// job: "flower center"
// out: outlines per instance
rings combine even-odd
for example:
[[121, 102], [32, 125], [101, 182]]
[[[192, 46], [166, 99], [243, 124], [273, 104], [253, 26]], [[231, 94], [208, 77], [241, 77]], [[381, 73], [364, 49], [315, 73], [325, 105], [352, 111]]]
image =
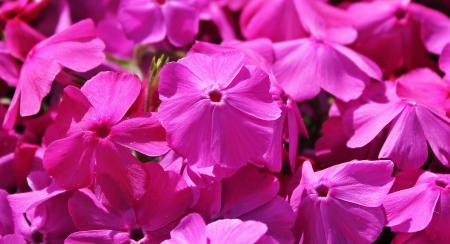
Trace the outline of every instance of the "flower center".
[[99, 137], [102, 138], [106, 138], [110, 133], [110, 128], [109, 124], [105, 123], [98, 123], [100, 124], [95, 124], [89, 129], [92, 131]]
[[401, 8], [397, 10], [394, 14], [397, 20], [402, 20], [406, 18], [408, 14], [408, 12], [403, 8]]
[[445, 188], [448, 184], [447, 182], [441, 179], [437, 179], [435, 182], [436, 185], [440, 187]]
[[156, 0], [157, 3], [163, 5], [161, 4], [165, 4], [165, 1], [167, 0]]
[[329, 187], [325, 185], [322, 184], [318, 185], [315, 189], [315, 190], [320, 197], [327, 197], [329, 192]]
[[35, 243], [42, 243], [44, 241], [44, 237], [42, 233], [36, 230], [33, 230], [31, 234], [31, 238], [34, 244]]
[[222, 94], [219, 90], [215, 89], [211, 91], [208, 94], [209, 97], [212, 102], [218, 103], [222, 101]]
[[138, 241], [144, 238], [144, 233], [142, 229], [138, 227], [133, 227], [135, 228], [130, 229], [129, 234], [129, 238], [135, 241]]

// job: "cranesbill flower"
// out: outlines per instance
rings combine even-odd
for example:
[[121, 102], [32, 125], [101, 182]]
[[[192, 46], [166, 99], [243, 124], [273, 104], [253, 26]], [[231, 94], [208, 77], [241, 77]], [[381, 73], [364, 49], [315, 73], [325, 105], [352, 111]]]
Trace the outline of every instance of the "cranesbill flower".
[[170, 233], [172, 238], [163, 242], [163, 244], [171, 244], [192, 243], [205, 244], [209, 243], [213, 244], [218, 243], [247, 243], [252, 244], [257, 242], [264, 238], [264, 235], [267, 230], [267, 226], [261, 222], [253, 221], [242, 221], [238, 219], [224, 219], [213, 222], [206, 225], [204, 221], [200, 215], [196, 213], [192, 213], [183, 218], [178, 225]]
[[165, 139], [165, 132], [154, 114], [146, 113], [128, 117], [126, 114], [140, 93], [141, 83], [137, 76], [125, 73], [102, 72], [86, 82], [80, 90], [72, 86], [67, 87], [64, 92], [64, 98], [58, 110], [58, 115], [55, 121], [48, 130], [44, 138], [44, 142], [48, 147], [44, 156], [44, 166], [47, 171], [63, 188], [70, 189], [86, 187], [92, 183], [96, 170], [105, 170], [116, 171], [119, 176], [130, 170], [138, 170], [129, 168], [136, 164], [136, 160], [126, 148], [129, 148], [150, 156], [158, 156], [168, 151]]
[[346, 163], [339, 164], [317, 172], [313, 171], [310, 162], [305, 162], [302, 171], [302, 176], [299, 186], [294, 190], [290, 202], [297, 217], [295, 229], [297, 235], [306, 243], [371, 243], [376, 240], [384, 225], [385, 219], [381, 205], [393, 183], [393, 165], [391, 161], [351, 161]]
[[[424, 230], [421, 236], [417, 236], [413, 238], [425, 238], [430, 239], [436, 243], [445, 243], [450, 237], [450, 235], [446, 229], [450, 223], [450, 176], [443, 174], [436, 174], [429, 172], [421, 172], [415, 183], [411, 188], [402, 189], [398, 191], [390, 193], [383, 202], [383, 206], [386, 212], [387, 220], [387, 226], [391, 227], [393, 231], [400, 232], [405, 232], [412, 233]], [[408, 239], [406, 235], [402, 238]]]
[[250, 160], [263, 154], [267, 149], [271, 140], [273, 129], [273, 123], [280, 115], [280, 110], [269, 93], [270, 83], [267, 74], [257, 67], [243, 64], [244, 56], [241, 52], [228, 52], [208, 56], [201, 54], [193, 54], [175, 63], [169, 63], [162, 69], [159, 91], [162, 102], [159, 111], [161, 122], [167, 133], [168, 144], [179, 154], [188, 159], [188, 163], [206, 166], [217, 165], [232, 168], [238, 168], [246, 164]]
[[347, 145], [352, 148], [361, 147], [373, 140], [384, 128], [390, 125], [389, 133], [379, 154], [379, 158], [390, 158], [399, 167], [403, 169], [417, 169], [428, 159], [428, 143], [438, 159], [445, 165], [449, 166], [450, 148], [450, 121], [445, 114], [445, 105], [450, 88], [440, 77], [429, 69], [424, 68], [414, 70], [399, 78], [396, 82], [395, 86], [387, 82], [385, 88], [386, 96], [391, 98], [381, 101], [370, 101], [349, 111], [345, 114], [344, 122], [351, 132]]

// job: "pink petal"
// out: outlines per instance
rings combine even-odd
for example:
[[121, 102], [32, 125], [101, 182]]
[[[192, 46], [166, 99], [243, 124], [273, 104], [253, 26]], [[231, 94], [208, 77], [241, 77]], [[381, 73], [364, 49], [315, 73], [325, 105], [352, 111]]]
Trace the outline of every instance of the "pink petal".
[[127, 220], [117, 212], [113, 210], [108, 209], [103, 206], [89, 190], [86, 189], [84, 190], [74, 192], [72, 196], [68, 202], [68, 209], [73, 221], [75, 226], [80, 230], [105, 229], [109, 229], [122, 231], [126, 231]]
[[292, 232], [292, 228], [295, 222], [295, 216], [292, 209], [287, 201], [279, 196], [277, 196], [269, 202], [258, 208], [239, 217], [239, 219], [244, 220], [253, 220], [261, 222], [267, 225], [268, 229], [266, 235], [271, 237], [277, 241], [281, 243], [291, 243], [295, 239]]
[[206, 227], [205, 223], [203, 219], [200, 215], [196, 213], [192, 213], [183, 218], [177, 226], [170, 233], [172, 239], [163, 243], [174, 243], [172, 244], [179, 243], [199, 243], [197, 244], [207, 243], [206, 232]]
[[[438, 191], [431, 190], [429, 184], [421, 184], [414, 187], [389, 194], [384, 201], [383, 206], [385, 210], [388, 223], [387, 226], [390, 226], [394, 231], [407, 232], [416, 232], [422, 230], [430, 223], [435, 207], [440, 195]], [[421, 209], [421, 211], [417, 211], [417, 209]]]
[[137, 98], [140, 92], [141, 87], [141, 83], [139, 79], [136, 75], [125, 73], [105, 71], [98, 74], [86, 82], [81, 89], [82, 93], [86, 96], [92, 105], [96, 110], [96, 115], [99, 120], [108, 120], [113, 124], [121, 120]]
[[52, 84], [56, 76], [61, 70], [61, 66], [53, 60], [36, 56], [37, 57], [28, 57], [24, 63], [21, 70], [19, 83], [16, 93], [20, 92], [22, 94], [20, 97], [20, 116], [28, 116], [33, 115], [39, 112], [43, 98], [50, 92]]
[[45, 168], [49, 175], [51, 175], [59, 185], [68, 190], [80, 188], [89, 186], [92, 182], [93, 178], [94, 152], [97, 142], [87, 134], [81, 133], [77, 133], [68, 137], [52, 142], [46, 150], [43, 162]]
[[161, 125], [155, 114], [153, 114], [144, 114], [138, 117], [133, 117], [122, 121], [118, 124], [112, 127], [111, 132], [111, 140], [123, 146], [140, 152], [149, 156], [159, 156], [166, 153], [170, 148], [167, 146], [165, 130]]
[[417, 106], [416, 109], [418, 118], [424, 132], [426, 138], [431, 148], [436, 156], [444, 165], [449, 166], [450, 158], [450, 120], [446, 117], [433, 113], [428, 109]]
[[17, 85], [19, 77], [20, 69], [19, 63], [13, 57], [6, 53], [2, 53], [0, 49], [0, 79], [4, 80], [8, 85], [14, 87]]
[[1, 237], [0, 238], [0, 243], [5, 244], [13, 243], [16, 244], [27, 244], [26, 240], [21, 235], [17, 234], [7, 234], [9, 235], [5, 235]]
[[137, 199], [141, 198], [145, 193], [146, 174], [139, 161], [126, 149], [109, 141], [105, 140], [99, 143], [96, 149], [96, 184], [95, 192], [97, 196], [102, 199], [103, 204], [112, 208], [119, 209], [127, 209], [131, 207]]
[[393, 126], [390, 131], [388, 136], [379, 154], [379, 158], [390, 158], [400, 169], [417, 169], [421, 167], [428, 157], [427, 143], [423, 131], [416, 114], [416, 108], [407, 106], [397, 119], [393, 122]]
[[331, 198], [320, 207], [323, 219], [322, 221], [326, 223], [326, 230], [325, 234], [328, 238], [328, 243], [373, 243], [381, 233], [385, 220], [384, 214], [381, 208], [370, 208]]
[[167, 26], [167, 36], [169, 40], [174, 46], [181, 47], [189, 44], [193, 42], [199, 30], [200, 20], [199, 16], [200, 14], [195, 8], [188, 5], [184, 3], [175, 1], [168, 1], [163, 7], [163, 11]]
[[396, 89], [398, 96], [409, 99], [410, 101], [415, 102], [421, 105], [425, 105], [432, 109], [445, 114], [445, 109], [444, 105], [448, 97], [449, 92], [450, 88], [440, 76], [431, 70], [427, 68], [421, 68], [419, 69], [415, 69], [400, 77], [397, 81]]
[[[161, 76], [158, 88], [159, 95], [161, 100], [164, 101], [170, 98], [181, 97], [196, 98], [198, 101], [203, 95], [200, 91], [208, 86], [208, 81], [212, 80], [208, 73], [209, 71], [205, 70], [205, 63], [208, 61], [207, 56], [203, 55], [196, 55], [194, 56], [190, 56], [189, 60], [189, 64], [191, 67], [181, 64], [183, 62], [177, 63], [169, 63], [165, 65], [161, 72], [160, 76]], [[192, 62], [197, 65], [190, 64]], [[194, 66], [195, 68], [191, 70]]]
[[[252, 159], [256, 159], [259, 155], [263, 155], [266, 151], [271, 142], [273, 130], [272, 121], [264, 121], [245, 114], [231, 106], [217, 106], [213, 109], [211, 136], [211, 145], [213, 162], [219, 164], [224, 167], [231, 168], [238, 168], [247, 163]], [[234, 123], [229, 123], [229, 121], [234, 121]]]
[[301, 101], [313, 98], [315, 96], [320, 92], [320, 85], [316, 80], [316, 73], [317, 71], [315, 65], [312, 60], [317, 59], [316, 54], [312, 48], [311, 49], [310, 41], [306, 39], [302, 39], [302, 40], [279, 43], [274, 46], [276, 61], [273, 67], [275, 75], [283, 88], [284, 91], [296, 101]]
[[242, 168], [234, 175], [230, 178], [224, 179], [222, 185], [222, 213], [225, 218], [236, 218], [243, 214], [251, 211], [265, 204], [275, 197], [279, 189], [279, 181], [273, 176], [263, 172], [259, 172], [257, 168], [253, 166], [249, 166]]
[[297, 210], [297, 220], [296, 225], [294, 230], [298, 236], [302, 236], [303, 243], [328, 243], [327, 239], [329, 238], [326, 232], [328, 227], [325, 222], [326, 218], [321, 212], [321, 207], [320, 203], [316, 202], [310, 198], [306, 198], [301, 204], [296, 206]]
[[259, 69], [250, 70], [251, 73], [248, 79], [239, 81], [236, 79], [231, 83], [226, 92], [226, 102], [235, 108], [247, 114], [263, 120], [275, 120], [280, 117], [281, 111], [276, 103], [274, 102], [272, 97], [269, 92], [270, 86], [270, 82], [266, 73]]
[[25, 22], [21, 21], [19, 18], [15, 18], [15, 19], [8, 21], [5, 27], [5, 43], [8, 49], [11, 53], [11, 55], [18, 59], [23, 61], [32, 48], [39, 42], [45, 38], [44, 36], [31, 27]]
[[155, 43], [163, 40], [166, 35], [166, 26], [162, 10], [158, 3], [145, 0], [125, 0], [121, 2], [119, 9], [119, 19], [122, 24], [124, 30], [128, 37], [138, 43]]
[[[198, 163], [204, 165], [213, 165], [214, 163], [211, 156], [212, 116], [213, 106], [211, 106], [207, 100], [200, 100], [196, 97], [179, 97], [162, 103], [159, 108], [159, 115], [161, 122], [167, 133], [167, 142], [177, 153], [188, 159], [191, 164]], [[192, 145], [196, 145], [195, 150], [192, 150]], [[199, 127], [203, 129], [201, 131], [195, 130]]]
[[442, 52], [442, 53], [439, 59], [439, 65], [440, 69], [446, 73], [446, 74], [450, 74], [450, 44], [449, 44], [447, 45], [446, 45]]
[[381, 206], [383, 198], [385, 198], [393, 184], [394, 180], [392, 176], [394, 164], [389, 160], [381, 161], [353, 161], [333, 166], [319, 172], [322, 178], [326, 179], [331, 182], [330, 196], [348, 202], [368, 207], [376, 207]]
[[8, 201], [7, 196], [8, 198], [8, 193], [0, 188], [0, 235], [5, 235], [9, 233], [13, 233], [14, 231], [14, 226], [10, 204]]
[[130, 241], [128, 234], [129, 233], [110, 230], [91, 230], [87, 231], [81, 231], [73, 233], [66, 238], [65, 243], [76, 244], [83, 244], [96, 243], [100, 244], [121, 243], [126, 243]]
[[8, 196], [8, 200], [13, 210], [18, 213], [24, 213], [31, 209], [48, 200], [65, 192], [64, 189], [53, 183], [49, 186], [43, 189], [38, 191], [22, 193], [12, 194]]
[[447, 188], [447, 192], [443, 189], [440, 196], [435, 208], [433, 217], [429, 225], [426, 229], [426, 231], [429, 235], [429, 236], [433, 237], [435, 242], [441, 243], [445, 243], [450, 238], [450, 234], [447, 230], [447, 228], [450, 224], [450, 195], [448, 192], [448, 185]]
[[375, 103], [367, 103], [344, 115], [344, 123], [346, 123], [348, 127], [352, 129], [353, 134], [347, 142], [347, 146], [351, 148], [361, 147], [366, 145], [376, 137], [386, 125], [390, 123], [404, 108], [404, 104], [397, 102], [395, 103], [389, 103], [385, 104]]
[[265, 224], [255, 221], [247, 221], [243, 222], [237, 219], [226, 219], [222, 220], [219, 220], [207, 225], [206, 228], [206, 232], [208, 239], [211, 243], [225, 244], [226, 243], [254, 243], [258, 241], [267, 231], [267, 227]]
[[[244, 36], [248, 39], [254, 39], [260, 37], [266, 37], [276, 42], [283, 41], [305, 37], [307, 34], [302, 27], [297, 10], [293, 1], [270, 1], [260, 0], [258, 1], [250, 1], [249, 4], [245, 5], [240, 21], [240, 25]], [[279, 27], [283, 25], [283, 29]]]
[[171, 172], [164, 172], [162, 168], [157, 164], [148, 163], [143, 165], [148, 175], [148, 183], [145, 185], [146, 193], [139, 201], [137, 205], [137, 216], [138, 222], [144, 226], [147, 231], [153, 231], [163, 227], [181, 217], [192, 204], [192, 195], [191, 190], [184, 181], [178, 174]]
[[444, 46], [450, 42], [450, 20], [447, 16], [440, 12], [426, 7], [419, 4], [409, 4], [409, 10], [413, 18], [420, 23], [422, 40], [429, 51], [435, 54], [440, 54]]

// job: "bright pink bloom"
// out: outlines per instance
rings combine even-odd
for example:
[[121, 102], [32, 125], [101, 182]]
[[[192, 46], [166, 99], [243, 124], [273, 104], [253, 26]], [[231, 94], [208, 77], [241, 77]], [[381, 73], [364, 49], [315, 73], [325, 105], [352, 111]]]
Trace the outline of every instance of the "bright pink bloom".
[[391, 227], [393, 231], [400, 232], [417, 232], [425, 230], [423, 234], [427, 238], [432, 240], [436, 243], [444, 243], [450, 239], [450, 233], [447, 231], [450, 224], [450, 175], [436, 174], [429, 172], [423, 172], [420, 176], [413, 187], [399, 190], [388, 195], [383, 202], [383, 206], [386, 212], [387, 220], [387, 226]]
[[298, 40], [279, 43], [274, 46], [275, 50], [276, 60], [274, 64], [274, 73], [284, 91], [290, 96], [297, 101], [301, 101], [313, 98], [320, 93], [321, 88], [342, 100], [347, 101], [358, 98], [362, 93], [366, 85], [372, 78], [377, 80], [381, 79], [381, 73], [377, 65], [367, 58], [348, 48], [332, 41], [317, 39], [312, 37]]
[[76, 230], [69, 215], [67, 207], [69, 197], [71, 196], [71, 192], [67, 192], [53, 183], [42, 189], [35, 189], [31, 192], [14, 194], [8, 196], [9, 201], [15, 218], [16, 232], [22, 236], [29, 242], [33, 243], [48, 242], [61, 242], [71, 233]]
[[207, 225], [199, 214], [195, 213], [192, 213], [183, 218], [177, 227], [170, 232], [172, 238], [163, 242], [163, 244], [179, 244], [188, 243], [205, 244], [210, 243], [214, 244], [225, 243], [244, 243], [253, 244], [264, 238], [264, 235], [267, 230], [267, 226], [261, 222], [253, 221], [242, 221], [238, 219], [228, 219], [218, 220]]
[[[96, 37], [95, 28], [92, 21], [88, 20], [84, 20], [55, 35], [44, 40], [35, 45], [27, 54], [20, 73], [20, 78], [11, 104], [8, 113], [12, 120], [20, 110], [20, 116], [28, 116], [33, 115], [39, 112], [41, 103], [43, 99], [50, 91], [52, 83], [63, 68], [66, 68], [80, 72], [85, 72], [101, 64], [104, 59], [103, 50], [104, 46], [103, 42]], [[20, 52], [21, 56], [26, 53]], [[9, 118], [5, 122], [9, 122]]]
[[294, 239], [291, 229], [294, 223], [294, 214], [288, 202], [278, 195], [280, 188], [280, 184], [277, 178], [268, 172], [259, 169], [254, 166], [249, 165], [240, 169], [237, 173], [230, 177], [206, 186], [201, 190], [197, 204], [193, 207], [193, 211], [201, 214], [207, 222], [213, 221], [221, 218], [228, 219], [239, 219], [243, 221], [250, 220], [258, 221], [264, 223], [268, 227], [267, 236], [277, 242], [284, 243], [291, 243]]
[[172, 45], [179, 47], [184, 46], [193, 42], [199, 28], [200, 19], [198, 10], [188, 1], [183, 1], [167, 0], [162, 3], [158, 0], [121, 0], [119, 11], [119, 18], [122, 24], [124, 30], [128, 37], [138, 43], [154, 43], [159, 42], [167, 38]]
[[266, 37], [276, 42], [285, 41], [307, 37], [311, 35], [319, 37], [325, 37], [335, 40], [354, 39], [356, 36], [356, 31], [348, 27], [351, 22], [345, 12], [331, 6], [324, 2], [312, 0], [276, 0], [268, 2], [264, 0], [251, 0], [245, 7], [242, 14], [240, 23], [244, 36], [251, 39]]
[[69, 210], [75, 225], [79, 230], [68, 237], [67, 242], [88, 243], [117, 243], [129, 242], [130, 240], [157, 243], [168, 238], [169, 232], [186, 211], [192, 203], [191, 192], [181, 177], [171, 172], [165, 172], [157, 163], [148, 163], [143, 165], [145, 172], [144, 181], [134, 186], [143, 194], [138, 198], [133, 197], [135, 189], [131, 192], [126, 189], [122, 190], [121, 182], [117, 181], [116, 177], [106, 176], [100, 184], [102, 189], [108, 189], [96, 196], [87, 189], [75, 192], [69, 202]]
[[396, 0], [394, 1], [376, 1], [356, 3], [349, 7], [349, 13], [354, 18], [353, 22], [358, 30], [358, 39], [355, 45], [355, 49], [371, 58], [381, 66], [387, 75], [418, 67], [429, 66], [434, 66], [428, 56], [427, 51], [437, 54], [441, 53], [445, 45], [450, 42], [450, 19], [442, 13], [413, 2], [409, 0]]
[[297, 221], [295, 229], [297, 235], [306, 243], [371, 243], [376, 240], [384, 225], [385, 218], [381, 205], [393, 183], [393, 165], [391, 161], [352, 161], [330, 167], [321, 171], [314, 172], [310, 163], [306, 161], [303, 166], [301, 182], [292, 195], [290, 202], [297, 216]]
[[261, 155], [266, 151], [271, 141], [273, 129], [273, 123], [280, 115], [280, 110], [272, 98], [269, 92], [270, 83], [267, 74], [257, 67], [244, 64], [244, 55], [239, 52], [228, 52], [209, 56], [198, 54], [194, 54], [182, 59], [176, 63], [168, 63], [162, 71], [159, 87], [160, 98], [162, 102], [159, 109], [161, 122], [167, 132], [167, 139], [169, 144], [177, 153], [186, 158], [190, 164], [198, 164], [204, 166], [219, 165], [231, 168], [238, 168]]
[[448, 44], [443, 50], [441, 55], [439, 59], [439, 63], [440, 69], [446, 73], [446, 75], [450, 76], [450, 44]]
[[425, 68], [411, 71], [397, 80], [395, 86], [387, 82], [384, 88], [387, 99], [375, 101], [369, 101], [348, 111], [345, 117], [345, 126], [351, 130], [352, 134], [346, 145], [352, 148], [361, 147], [372, 141], [386, 126], [390, 125], [390, 131], [379, 154], [379, 158], [390, 158], [399, 167], [403, 169], [417, 169], [428, 159], [427, 143], [437, 157], [444, 165], [449, 166], [450, 156], [450, 121], [445, 114], [445, 105], [450, 89], [446, 83], [436, 74], [430, 70]]
[[101, 170], [108, 170], [115, 171], [119, 174], [133, 169], [133, 165], [137, 161], [126, 148], [138, 151], [149, 156], [159, 156], [169, 150], [165, 141], [165, 132], [154, 114], [149, 113], [127, 116], [127, 112], [133, 104], [141, 91], [141, 83], [137, 76], [125, 73], [102, 72], [85, 83], [81, 90], [71, 86], [66, 88], [63, 100], [58, 110], [58, 116], [47, 132], [43, 142], [48, 145], [44, 158], [44, 166], [49, 174], [64, 188], [69, 189], [86, 187], [91, 184], [96, 171]]

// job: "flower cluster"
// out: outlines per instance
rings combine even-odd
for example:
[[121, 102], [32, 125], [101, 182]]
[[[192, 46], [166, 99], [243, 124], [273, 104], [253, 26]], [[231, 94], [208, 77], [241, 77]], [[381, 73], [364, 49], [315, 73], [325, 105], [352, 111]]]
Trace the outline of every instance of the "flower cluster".
[[302, 243], [306, 244], [371, 243], [450, 243], [450, 45], [450, 5], [446, 1], [378, 0], [68, 0], [3, 0], [0, 6], [0, 244], [41, 243], [200, 243]]

